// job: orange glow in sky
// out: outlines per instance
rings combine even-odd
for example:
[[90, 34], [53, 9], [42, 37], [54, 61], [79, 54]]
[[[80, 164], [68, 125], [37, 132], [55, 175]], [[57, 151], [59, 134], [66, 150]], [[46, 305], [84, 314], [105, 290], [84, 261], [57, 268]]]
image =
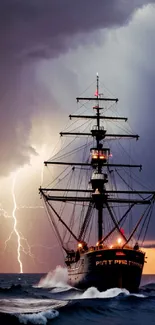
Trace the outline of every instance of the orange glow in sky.
[[148, 248], [143, 250], [146, 252], [147, 262], [148, 263], [145, 263], [143, 271], [143, 274], [155, 274], [155, 248]]

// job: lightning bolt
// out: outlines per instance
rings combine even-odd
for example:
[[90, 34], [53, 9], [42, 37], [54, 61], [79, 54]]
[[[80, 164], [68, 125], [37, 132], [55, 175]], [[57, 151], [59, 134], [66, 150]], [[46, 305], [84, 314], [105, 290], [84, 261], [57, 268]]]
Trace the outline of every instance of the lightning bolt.
[[[22, 251], [25, 255], [29, 255], [32, 258], [34, 263], [35, 263], [35, 258], [39, 263], [44, 264], [46, 264], [42, 262], [37, 258], [35, 256], [32, 252], [32, 247], [35, 246], [37, 247], [37, 245], [29, 245], [28, 241], [27, 240], [23, 235], [22, 233], [18, 231], [17, 226], [17, 222], [16, 211], [22, 209], [44, 209], [44, 206], [39, 205], [33, 206], [17, 206], [16, 198], [15, 193], [15, 188], [17, 176], [19, 172], [19, 171], [13, 175], [12, 190], [13, 205], [14, 205], [12, 214], [10, 217], [7, 213], [6, 210], [3, 209], [1, 205], [0, 206], [0, 213], [3, 217], [8, 218], [13, 218], [13, 228], [8, 238], [6, 239], [4, 249], [4, 253], [6, 249], [9, 241], [11, 240], [13, 234], [15, 233], [17, 238], [17, 258], [20, 268], [20, 273], [23, 273], [23, 265], [21, 259], [21, 253]], [[25, 242], [25, 245], [23, 246], [22, 242]], [[27, 248], [23, 248], [26, 244]], [[48, 249], [50, 249], [49, 246]]]
[[[17, 210], [24, 209], [44, 209], [44, 206], [39, 205], [33, 206], [17, 206], [15, 191], [15, 188], [17, 176], [19, 174], [20, 170], [16, 171], [18, 172], [13, 173], [13, 177], [12, 186], [11, 192], [13, 200], [13, 209], [12, 214], [11, 216], [7, 214], [7, 212], [3, 208], [1, 204], [0, 205], [0, 216], [4, 217], [5, 218], [12, 218], [13, 220], [13, 228], [9, 236], [5, 241], [4, 252], [6, 250], [8, 243], [11, 239], [14, 233], [16, 235], [17, 239], [17, 260], [19, 264], [20, 269], [20, 273], [23, 273], [23, 264], [21, 258], [21, 251], [25, 254], [30, 256], [33, 260], [35, 263], [35, 258], [40, 263], [46, 264], [38, 260], [32, 252], [32, 247], [36, 247], [41, 245], [29, 245], [28, 241], [18, 229], [17, 224], [17, 219], [16, 214]], [[43, 183], [43, 179], [44, 167], [42, 167], [41, 172], [41, 184]], [[53, 247], [51, 247], [41, 246], [48, 249], [53, 249]]]
[[12, 236], [14, 232], [14, 230], [12, 230], [8, 238], [6, 239], [4, 249], [4, 253], [7, 247], [8, 242], [10, 241]]
[[14, 207], [13, 209], [12, 216], [14, 221], [13, 230], [15, 233], [17, 237], [17, 258], [20, 268], [20, 273], [23, 273], [23, 265], [21, 259], [21, 249], [22, 245], [21, 244], [21, 239], [19, 231], [18, 233], [17, 224], [16, 212], [17, 206], [15, 194], [15, 188], [16, 180], [18, 173], [17, 171], [13, 177], [12, 189], [12, 193]]
[[[32, 245], [30, 246], [27, 240], [23, 235], [23, 234], [20, 233], [20, 238], [24, 241], [25, 241], [26, 244], [28, 248], [28, 250], [27, 252], [21, 244], [22, 250], [24, 252], [27, 256], [27, 254], [34, 259], [36, 257], [32, 254], [31, 249], [32, 247], [36, 245]], [[16, 206], [16, 210], [25, 209], [44, 209], [44, 206], [37, 205], [39, 206]], [[7, 219], [9, 218], [13, 218], [13, 216], [9, 216], [7, 213], [7, 212], [3, 207], [2, 209], [2, 205], [0, 205], [0, 216], [1, 216]], [[4, 251], [6, 250], [8, 242], [10, 241], [12, 236], [14, 232], [14, 229], [13, 229], [10, 234], [8, 238], [5, 240], [5, 244]], [[46, 246], [45, 247], [46, 249]]]
[[41, 205], [35, 206], [28, 206], [22, 205], [24, 206], [19, 206], [18, 205], [17, 210], [24, 209], [44, 209], [44, 206], [39, 206]]
[[1, 203], [0, 205], [0, 216], [4, 217], [5, 218], [11, 218], [13, 217], [8, 215], [6, 210], [3, 208], [2, 207]]
[[[40, 259], [35, 256], [32, 252], [32, 248], [35, 247], [42, 247], [48, 249], [53, 249], [53, 247], [49, 247], [41, 245], [29, 245], [28, 241], [27, 240], [22, 234], [21, 232], [19, 233], [20, 237], [20, 253], [21, 251], [26, 255], [27, 255], [31, 257], [35, 265], [35, 260], [36, 260], [41, 264], [47, 264], [44, 262], [40, 261]], [[8, 243], [11, 239], [12, 236], [14, 232], [14, 229], [13, 229], [10, 234], [6, 241], [5, 240], [5, 245], [3, 253], [4, 253], [7, 247]], [[22, 244], [21, 245], [21, 240], [22, 242], [24, 241], [27, 247], [27, 248], [26, 250]]]

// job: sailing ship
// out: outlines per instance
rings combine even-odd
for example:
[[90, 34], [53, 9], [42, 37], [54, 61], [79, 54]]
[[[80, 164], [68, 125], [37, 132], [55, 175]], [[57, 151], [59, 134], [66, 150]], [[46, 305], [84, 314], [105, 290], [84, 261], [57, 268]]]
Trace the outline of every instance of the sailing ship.
[[[137, 134], [130, 133], [123, 125], [127, 124], [127, 118], [116, 115], [114, 109], [117, 105], [118, 99], [100, 92], [100, 81], [97, 73], [95, 81], [96, 92], [93, 96], [77, 97], [77, 103], [81, 103], [79, 110], [83, 110], [81, 114], [70, 115], [70, 120], [79, 121], [77, 125], [73, 122], [69, 131], [61, 132], [60, 136], [68, 140], [55, 156], [44, 162], [45, 166], [53, 165], [55, 177], [48, 187], [40, 187], [39, 191], [45, 203], [49, 219], [65, 255], [65, 261], [68, 272], [69, 283], [76, 288], [85, 289], [93, 286], [101, 291], [111, 288], [125, 288], [131, 292], [136, 292], [139, 287], [144, 264], [146, 260], [145, 253], [141, 248], [145, 239], [153, 209], [155, 198], [155, 192], [148, 189], [140, 181], [135, 171], [141, 171], [142, 166], [134, 163], [126, 149], [126, 139], [140, 139]], [[119, 154], [118, 148], [111, 144], [116, 143], [129, 160], [126, 164], [123, 154]], [[108, 132], [108, 126], [112, 124], [112, 131]], [[92, 103], [91, 112], [87, 103]], [[73, 146], [76, 139], [79, 146]], [[123, 131], [116, 132], [117, 127]], [[121, 160], [115, 162], [115, 158]], [[88, 115], [84, 112], [89, 110]], [[108, 111], [113, 112], [107, 115]], [[125, 146], [121, 145], [121, 140]]]

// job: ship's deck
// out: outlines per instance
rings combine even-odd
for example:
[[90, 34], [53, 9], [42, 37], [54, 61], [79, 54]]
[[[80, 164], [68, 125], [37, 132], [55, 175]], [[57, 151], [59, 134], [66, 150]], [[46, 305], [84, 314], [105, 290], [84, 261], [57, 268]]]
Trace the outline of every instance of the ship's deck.
[[[95, 251], [107, 250], [111, 249], [128, 250], [135, 250], [134, 247], [127, 245], [126, 244], [123, 248], [119, 245], [114, 245], [110, 247], [106, 245], [99, 245], [97, 246], [91, 246], [87, 248], [89, 249], [85, 250], [80, 249], [82, 250], [80, 250], [80, 254], [85, 253], [83, 254], [89, 253]], [[138, 251], [136, 252], [140, 252], [144, 254], [144, 253], [140, 248], [136, 250]]]

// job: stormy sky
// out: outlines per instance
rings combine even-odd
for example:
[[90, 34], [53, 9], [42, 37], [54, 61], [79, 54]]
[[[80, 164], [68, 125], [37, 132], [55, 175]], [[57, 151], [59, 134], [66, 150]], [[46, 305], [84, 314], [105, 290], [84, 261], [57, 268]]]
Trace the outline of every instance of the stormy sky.
[[[48, 146], [51, 151], [57, 140], [56, 134], [60, 131], [63, 124], [62, 117], [66, 118], [67, 114], [74, 111], [73, 105], [75, 97], [91, 83], [97, 71], [107, 87], [120, 98], [120, 106], [123, 114], [129, 116], [132, 125], [141, 136], [141, 141], [137, 149], [137, 157], [144, 166], [144, 180], [152, 182], [152, 188], [155, 183], [154, 166], [155, 161], [154, 142], [154, 123], [155, 117], [154, 108], [155, 96], [154, 92], [155, 78], [155, 66], [154, 62], [155, 54], [155, 8], [154, 1], [137, 0], [87, 0], [83, 1], [59, 0], [29, 0], [25, 1], [13, 0], [1, 0], [0, 7], [0, 146], [1, 150], [0, 169], [0, 198], [2, 206], [10, 215], [12, 213], [11, 178], [12, 173], [21, 168], [16, 195], [19, 206], [41, 204], [38, 198], [38, 187], [40, 183], [40, 171], [32, 167], [32, 161], [36, 162], [44, 145]], [[51, 233], [48, 228], [48, 221], [45, 222], [42, 209], [28, 211], [21, 208], [18, 212], [19, 228], [23, 235], [27, 237], [31, 245], [36, 246], [38, 251], [34, 251], [38, 259], [33, 262], [29, 256], [23, 253], [23, 264], [25, 264], [25, 272], [46, 271], [54, 266], [61, 259], [51, 261], [51, 250], [39, 247], [57, 245], [55, 239], [51, 238]], [[11, 238], [13, 245], [8, 246], [4, 254], [4, 244], [12, 228], [12, 220], [1, 213], [0, 218], [1, 247], [3, 266], [2, 271], [18, 272], [18, 264], [16, 260], [16, 237]], [[151, 240], [155, 239], [153, 226], [149, 234]]]

